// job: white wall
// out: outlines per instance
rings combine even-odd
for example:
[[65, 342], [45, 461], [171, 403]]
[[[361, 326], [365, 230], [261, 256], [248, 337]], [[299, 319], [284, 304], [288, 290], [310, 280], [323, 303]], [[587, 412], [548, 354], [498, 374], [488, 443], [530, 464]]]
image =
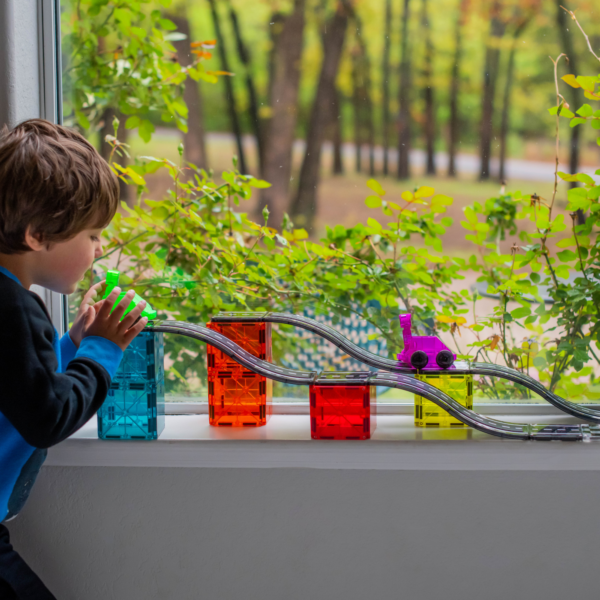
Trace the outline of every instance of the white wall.
[[15, 545], [61, 600], [248, 600], [363, 600], [367, 598], [400, 598], [408, 600], [455, 600], [558, 599], [596, 597], [599, 526], [597, 518], [600, 478], [592, 472], [442, 472], [282, 469], [72, 468], [45, 468], [24, 512], [10, 526]]
[[34, 0], [0, 0], [0, 127], [6, 124], [12, 126], [26, 119], [40, 116], [40, 80], [38, 46], [38, 2]]

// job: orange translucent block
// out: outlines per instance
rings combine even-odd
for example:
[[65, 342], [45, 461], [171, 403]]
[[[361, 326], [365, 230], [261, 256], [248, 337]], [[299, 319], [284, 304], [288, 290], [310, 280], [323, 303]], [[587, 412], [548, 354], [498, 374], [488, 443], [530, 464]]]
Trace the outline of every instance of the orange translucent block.
[[[239, 323], [208, 323], [207, 328], [214, 330], [231, 340], [251, 354], [263, 360], [272, 362], [271, 323], [265, 323], [241, 322]], [[207, 354], [208, 368], [239, 367], [238, 363], [224, 354], [219, 350], [209, 345]]]
[[[213, 426], [261, 426], [266, 424], [272, 413], [272, 381], [245, 369], [235, 361], [209, 345], [207, 354], [209, 398], [209, 423]], [[208, 323], [207, 327], [218, 332], [227, 337], [256, 357], [272, 362], [271, 342], [271, 323]]]
[[311, 435], [312, 439], [335, 439], [339, 440], [362, 439], [369, 439], [376, 428], [376, 388], [371, 386], [340, 386], [314, 385], [310, 388], [310, 409]]

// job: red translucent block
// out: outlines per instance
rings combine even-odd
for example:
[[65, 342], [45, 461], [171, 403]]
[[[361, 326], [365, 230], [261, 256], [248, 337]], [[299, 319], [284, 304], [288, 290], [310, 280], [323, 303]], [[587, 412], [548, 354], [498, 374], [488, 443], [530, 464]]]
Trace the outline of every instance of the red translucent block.
[[[208, 346], [207, 354], [209, 398], [209, 423], [213, 426], [261, 426], [266, 424], [272, 413], [272, 381], [264, 377], [247, 370], [215, 348]], [[256, 357], [272, 362], [271, 344], [271, 323], [210, 323], [206, 326], [224, 335]]]
[[376, 428], [376, 388], [371, 386], [342, 386], [314, 385], [310, 388], [310, 409], [311, 435], [312, 439], [334, 439], [339, 440], [362, 439], [369, 439]]

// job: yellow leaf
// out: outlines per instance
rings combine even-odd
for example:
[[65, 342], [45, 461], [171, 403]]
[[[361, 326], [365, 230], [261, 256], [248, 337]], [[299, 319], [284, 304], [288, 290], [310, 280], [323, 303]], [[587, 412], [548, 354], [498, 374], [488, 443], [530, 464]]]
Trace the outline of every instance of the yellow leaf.
[[133, 182], [137, 185], [145, 185], [145, 180], [137, 173], [132, 169], [128, 167], [128, 168], [123, 171], [124, 173], [130, 177]]
[[415, 196], [417, 198], [425, 198], [433, 195], [435, 192], [434, 188], [433, 188], [429, 186], [422, 186], [416, 191]]
[[413, 200], [414, 197], [412, 193], [408, 191], [406, 191], [401, 194], [401, 198], [404, 200], [408, 202], [412, 200]]
[[576, 76], [572, 74], [569, 74], [562, 77], [563, 82], [564, 81], [569, 85], [574, 88], [579, 88], [582, 86], [576, 81]]
[[459, 325], [463, 325], [466, 323], [466, 319], [463, 317], [452, 317], [445, 315], [437, 315], [436, 318], [439, 322], [445, 323], [449, 323]]

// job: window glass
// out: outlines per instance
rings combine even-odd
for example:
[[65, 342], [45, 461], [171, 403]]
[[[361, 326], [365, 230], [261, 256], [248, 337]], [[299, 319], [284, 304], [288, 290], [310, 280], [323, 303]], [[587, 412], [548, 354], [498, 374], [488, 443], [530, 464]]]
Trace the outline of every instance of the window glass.
[[[509, 367], [576, 402], [599, 402], [598, 298], [596, 221], [600, 181], [600, 79], [600, 22], [597, 2], [580, 2], [575, 16], [553, 1], [382, 0], [368, 3], [351, 0], [183, 1], [61, 0], [64, 123], [83, 132], [119, 175], [122, 207], [104, 236], [105, 256], [95, 264], [82, 289], [104, 278], [107, 268], [121, 269], [123, 285], [131, 285], [159, 311], [159, 318], [204, 324], [220, 311], [290, 312], [320, 321], [369, 352], [394, 360], [405, 344], [398, 315], [412, 313], [413, 334], [437, 337], [456, 359]], [[307, 370], [361, 370], [367, 367], [313, 333], [273, 324], [273, 361], [285, 367]], [[207, 401], [206, 346], [187, 338], [166, 335], [167, 398], [172, 401]], [[475, 378], [474, 402], [540, 402], [539, 397], [512, 381], [491, 376]], [[308, 401], [308, 388], [275, 384], [275, 401]], [[411, 394], [380, 388], [378, 402], [412, 402]], [[69, 300], [72, 319], [81, 291]]]

